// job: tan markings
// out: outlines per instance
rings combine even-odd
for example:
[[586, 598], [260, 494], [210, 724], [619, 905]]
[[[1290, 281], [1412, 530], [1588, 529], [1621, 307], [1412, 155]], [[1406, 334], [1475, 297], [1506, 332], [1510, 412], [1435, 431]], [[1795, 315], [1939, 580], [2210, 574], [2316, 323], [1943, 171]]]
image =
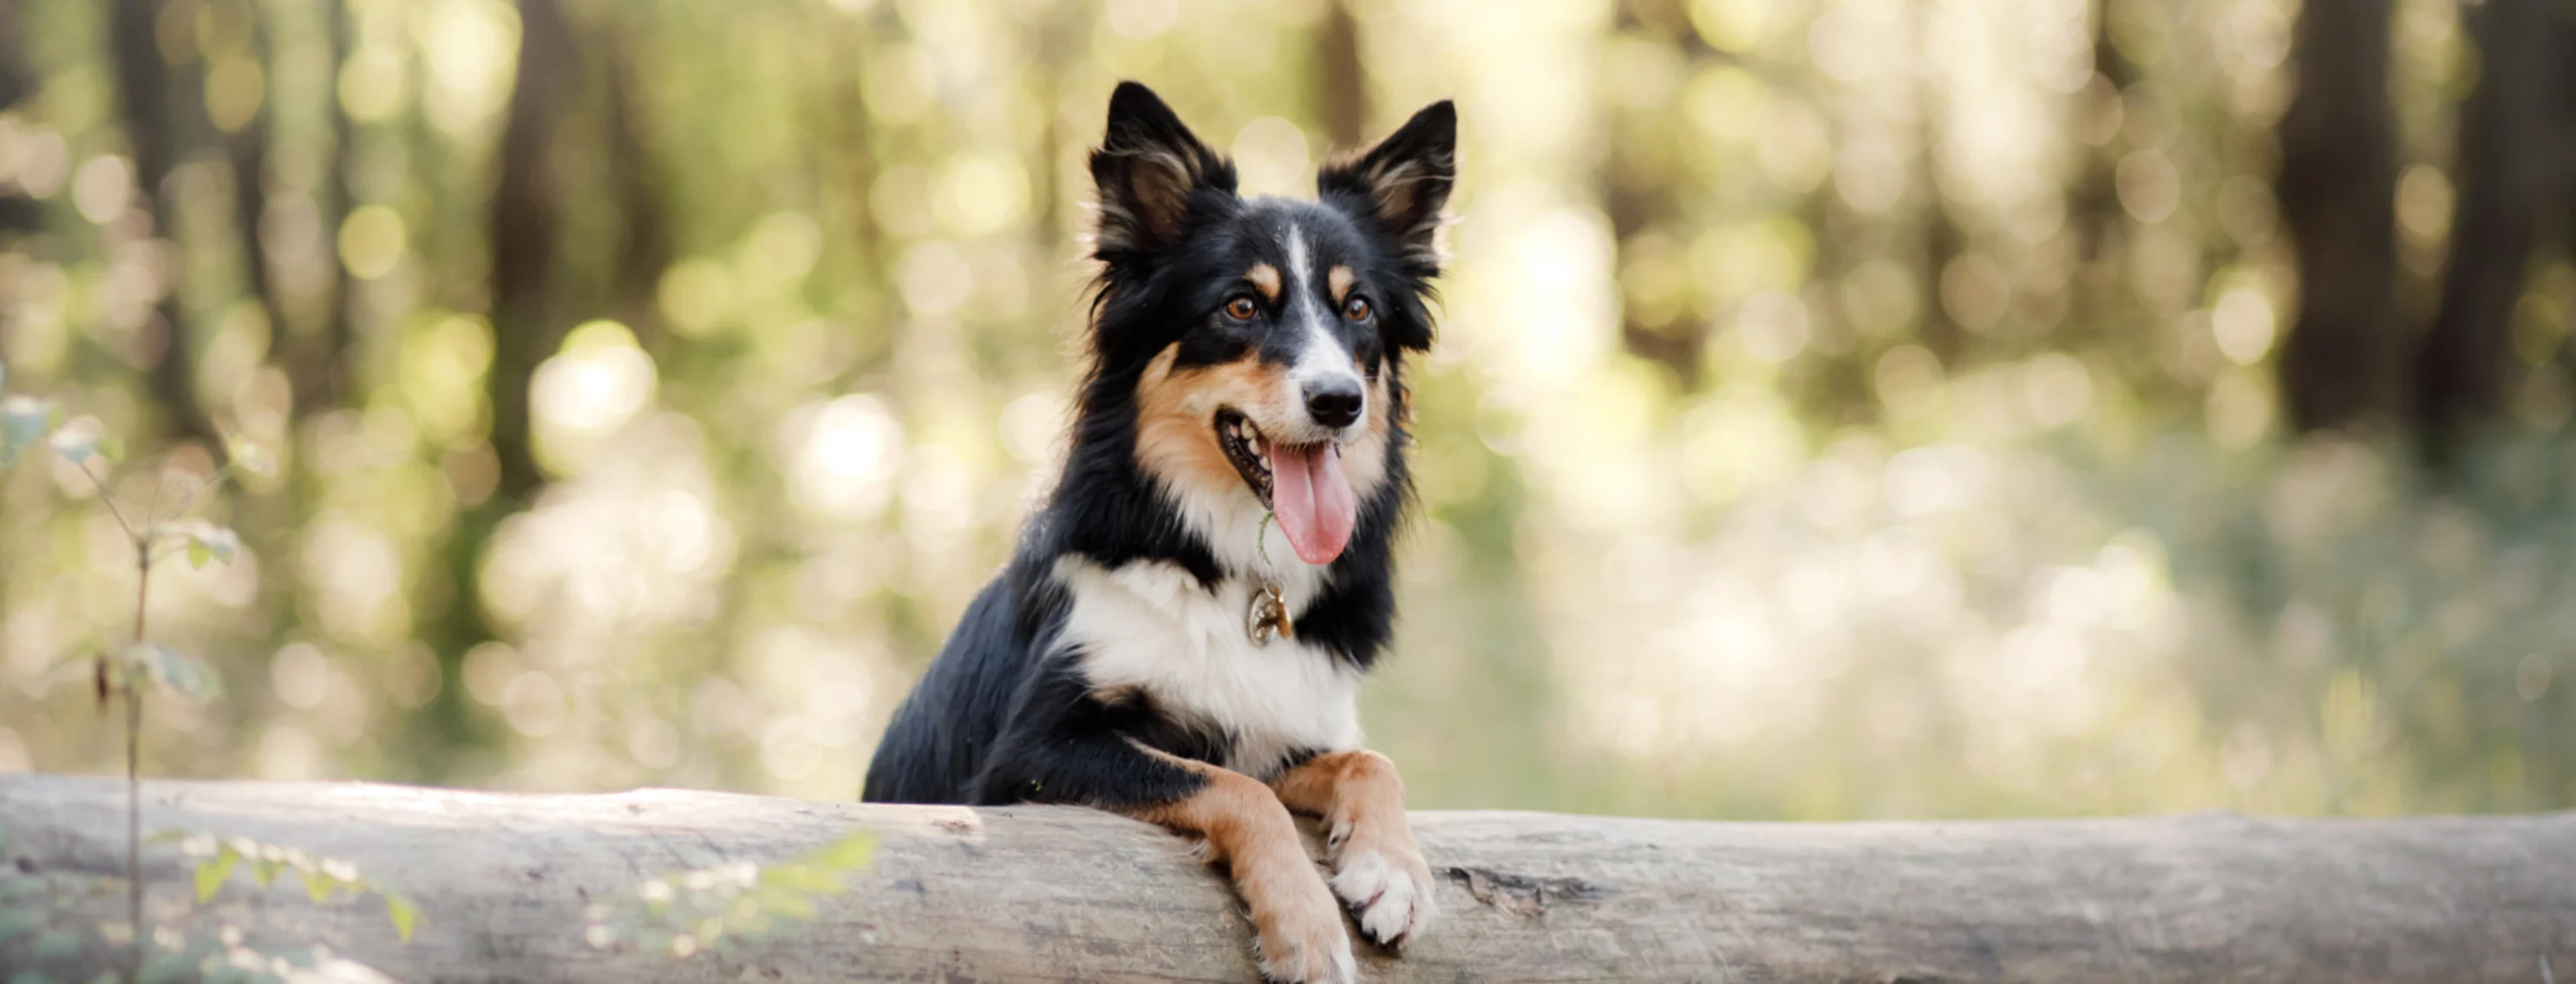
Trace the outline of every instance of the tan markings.
[[1195, 794], [1173, 802], [1133, 810], [1129, 815], [1199, 838], [1207, 861], [1226, 865], [1258, 932], [1262, 972], [1268, 980], [1352, 981], [1354, 966], [1338, 903], [1316, 871], [1289, 814], [1269, 788], [1249, 776], [1136, 744], [1146, 754], [1201, 776], [1208, 784]]
[[1283, 804], [1293, 811], [1321, 816], [1327, 837], [1328, 859], [1337, 871], [1332, 887], [1358, 909], [1363, 932], [1382, 943], [1398, 943], [1426, 924], [1433, 911], [1432, 877], [1404, 815], [1404, 785], [1393, 763], [1377, 751], [1361, 750], [1320, 755], [1272, 779], [1271, 787]]
[[1244, 279], [1253, 284], [1267, 300], [1276, 302], [1280, 296], [1281, 284], [1281, 276], [1277, 268], [1265, 262], [1255, 264], [1245, 275]]
[[1346, 442], [1342, 449], [1342, 466], [1357, 499], [1365, 503], [1384, 481], [1387, 474], [1386, 460], [1391, 432], [1391, 414], [1401, 412], [1388, 398], [1386, 377], [1382, 374], [1370, 380], [1370, 389], [1365, 402], [1366, 422], [1360, 435]]
[[1249, 498], [1252, 493], [1218, 444], [1213, 425], [1217, 409], [1231, 406], [1256, 422], [1288, 419], [1289, 408], [1282, 405], [1281, 395], [1290, 389], [1284, 381], [1285, 368], [1262, 366], [1250, 351], [1237, 362], [1175, 370], [1180, 345], [1174, 342], [1150, 363], [1137, 385], [1138, 418], [1137, 459], [1143, 470], [1169, 485], [1175, 494], [1186, 491], [1223, 496], [1230, 488]]
[[1328, 275], [1328, 283], [1331, 297], [1338, 310], [1355, 281], [1355, 274], [1349, 266], [1337, 265], [1330, 268]]

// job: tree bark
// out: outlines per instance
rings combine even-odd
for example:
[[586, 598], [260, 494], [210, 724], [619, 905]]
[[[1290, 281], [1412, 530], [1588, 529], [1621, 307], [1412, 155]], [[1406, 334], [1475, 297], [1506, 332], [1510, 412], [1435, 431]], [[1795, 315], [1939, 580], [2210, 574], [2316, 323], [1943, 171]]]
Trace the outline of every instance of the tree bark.
[[2550, 186], [2557, 154], [2550, 87], [2559, 37], [2551, 0], [2490, 0], [2460, 11], [2480, 54], [2478, 82], [2459, 123], [2455, 169], [2459, 189], [2438, 313], [2420, 347], [2415, 380], [2417, 431], [2429, 459], [2442, 463], [2456, 457], [2457, 445], [2509, 404], [2510, 332], [2542, 216], [2554, 214], [2558, 190]]
[[[1495, 812], [1425, 812], [1412, 819], [1436, 875], [1440, 917], [1398, 957], [1361, 944], [1364, 977], [1375, 980], [2312, 981], [2538, 981], [2576, 965], [2576, 815], [2376, 820], [2258, 820], [2222, 814], [2172, 818], [1932, 823], [1774, 824], [1684, 822]], [[583, 796], [527, 796], [372, 785], [154, 782], [146, 785], [146, 827], [246, 837], [354, 862], [361, 877], [409, 895], [425, 920], [409, 944], [399, 943], [378, 906], [311, 903], [297, 886], [255, 892], [239, 878], [206, 907], [193, 905], [187, 860], [170, 846], [146, 849], [152, 923], [189, 933], [237, 925], [254, 946], [315, 944], [405, 980], [1254, 980], [1249, 931], [1233, 893], [1177, 836], [1103, 813], [1061, 806], [984, 809], [859, 805], [666, 790]], [[585, 907], [632, 898], [646, 878], [740, 862], [771, 865], [856, 832], [874, 836], [875, 855], [815, 916], [762, 943], [689, 957], [585, 942]], [[121, 896], [96, 890], [122, 875], [122, 784], [106, 777], [0, 776], [1, 878], [41, 878], [73, 918], [113, 919]], [[27, 959], [24, 939], [0, 945], [0, 963]]]
[[2396, 272], [2394, 210], [2397, 158], [2395, 122], [2387, 100], [2391, 0], [2349, 0], [2304, 5], [2295, 33], [2296, 95], [2277, 127], [2283, 162], [2277, 183], [2278, 199], [2299, 258], [2300, 303], [2279, 362], [2288, 420], [2299, 430], [2384, 426], [2404, 420], [2406, 340], [2393, 289]]

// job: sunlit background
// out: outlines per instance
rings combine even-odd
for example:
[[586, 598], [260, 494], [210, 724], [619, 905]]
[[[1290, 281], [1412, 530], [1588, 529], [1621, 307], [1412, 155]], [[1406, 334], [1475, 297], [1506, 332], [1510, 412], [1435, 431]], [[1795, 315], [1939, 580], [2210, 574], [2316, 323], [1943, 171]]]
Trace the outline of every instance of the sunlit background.
[[[217, 666], [228, 692], [214, 703], [153, 699], [144, 769], [169, 776], [375, 779], [552, 791], [674, 785], [851, 799], [883, 722], [1007, 548], [1059, 445], [1079, 329], [1085, 152], [1118, 78], [1149, 81], [1262, 192], [1302, 193], [1327, 150], [1380, 134], [1429, 99], [1457, 98], [1465, 144], [1438, 348], [1416, 374], [1422, 507], [1402, 550], [1402, 633], [1362, 700], [1372, 742], [1402, 762], [1416, 805], [1796, 819], [2239, 810], [2311, 814], [2576, 806], [2576, 601], [2576, 477], [2565, 313], [2576, 300], [2555, 187], [2501, 199], [2531, 230], [2482, 285], [2452, 269], [2494, 204], [2476, 108], [2576, 119], [2481, 52], [2479, 19], [2537, 7], [2543, 37], [2567, 28], [2547, 0], [2402, 0], [2299, 7], [2295, 0], [996, 0], [16, 0], [0, 7], [0, 358], [10, 391], [47, 396], [127, 437], [120, 499], [149, 500], [161, 469], [203, 475], [224, 432], [273, 448], [285, 466], [210, 505], [248, 544], [238, 564], [155, 573], [152, 634]], [[27, 462], [0, 481], [0, 770], [118, 769], [120, 728], [94, 709], [85, 659], [130, 629], [131, 553], [87, 482], [62, 462]], [[2415, 393], [2436, 323], [2475, 289], [2490, 301], [2463, 318], [2492, 349], [2464, 412]], [[2319, 323], [2302, 383], [2302, 264], [2368, 324]], [[2301, 221], [2347, 245], [2336, 257], [2299, 249]]]

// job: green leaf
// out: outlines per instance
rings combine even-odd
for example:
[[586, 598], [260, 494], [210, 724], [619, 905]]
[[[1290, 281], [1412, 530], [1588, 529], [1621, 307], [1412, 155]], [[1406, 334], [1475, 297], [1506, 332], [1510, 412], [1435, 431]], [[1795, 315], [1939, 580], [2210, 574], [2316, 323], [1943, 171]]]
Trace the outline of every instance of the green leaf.
[[148, 643], [130, 647], [124, 657], [130, 674], [139, 669], [141, 674], [167, 690], [197, 700], [211, 699], [221, 692], [220, 677], [203, 662], [164, 646]]
[[865, 832], [856, 832], [846, 836], [809, 859], [804, 863], [850, 874], [865, 869], [870, 863], [876, 844], [873, 837]]
[[195, 871], [196, 898], [201, 903], [210, 900], [238, 866], [242, 856], [227, 847], [223, 849], [214, 857], [199, 863]]
[[318, 905], [326, 902], [330, 899], [334, 885], [332, 881], [317, 871], [298, 868], [298, 875], [312, 902]]
[[400, 894], [380, 891], [384, 899], [387, 915], [396, 930], [401, 941], [408, 944], [419, 921], [418, 910], [411, 901]]
[[233, 463], [240, 471], [265, 478], [274, 476], [278, 470], [276, 460], [266, 449], [255, 443], [236, 435], [227, 438], [227, 451]]
[[18, 396], [0, 399], [0, 466], [12, 465], [24, 450], [37, 444], [51, 423], [53, 411], [50, 404], [30, 397]]
[[191, 519], [157, 524], [147, 532], [152, 540], [177, 539], [184, 541], [192, 567], [201, 568], [210, 560], [231, 564], [239, 552], [240, 540], [236, 531], [203, 520]]
[[[94, 428], [67, 426], [51, 435], [49, 442], [55, 453], [74, 465], [84, 464], [89, 458], [99, 455], [100, 438]], [[75, 421], [76, 426], [90, 418], [83, 418], [83, 421]]]
[[264, 889], [272, 883], [283, 868], [280, 862], [266, 858], [258, 858], [253, 861], [252, 872], [256, 885]]

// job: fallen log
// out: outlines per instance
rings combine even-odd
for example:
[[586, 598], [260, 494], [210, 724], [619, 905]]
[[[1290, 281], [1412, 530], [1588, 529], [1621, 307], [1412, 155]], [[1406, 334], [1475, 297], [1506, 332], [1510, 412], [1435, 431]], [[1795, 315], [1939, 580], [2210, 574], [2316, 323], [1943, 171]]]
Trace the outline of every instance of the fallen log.
[[[2549, 981], [2576, 973], [2576, 814], [2371, 820], [2260, 820], [2225, 814], [2143, 819], [1820, 824], [1686, 822], [1498, 812], [1419, 812], [1412, 819], [1440, 881], [1441, 918], [1399, 957], [1360, 944], [1367, 980], [2052, 981]], [[377, 905], [313, 901], [287, 877], [262, 891], [241, 880], [197, 902], [198, 862], [170, 841], [146, 847], [147, 920], [165, 943], [230, 926], [238, 948], [327, 946], [325, 967], [361, 964], [403, 981], [1253, 980], [1249, 930], [1230, 891], [1176, 836], [1081, 808], [889, 807], [663, 789], [599, 795], [521, 795], [360, 784], [153, 781], [144, 785], [143, 829], [243, 837], [355, 863], [353, 876], [408, 896], [422, 921], [406, 944]], [[0, 944], [0, 968], [77, 981], [123, 966], [124, 783], [99, 776], [0, 775], [0, 915], [15, 911], [22, 931]], [[782, 918], [769, 936], [699, 950], [601, 925], [602, 911], [628, 905], [654, 876], [697, 870], [716, 882], [835, 843], [857, 830], [873, 837], [874, 854], [806, 919]], [[75, 947], [61, 935], [90, 922], [109, 926], [105, 941]]]

